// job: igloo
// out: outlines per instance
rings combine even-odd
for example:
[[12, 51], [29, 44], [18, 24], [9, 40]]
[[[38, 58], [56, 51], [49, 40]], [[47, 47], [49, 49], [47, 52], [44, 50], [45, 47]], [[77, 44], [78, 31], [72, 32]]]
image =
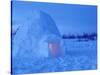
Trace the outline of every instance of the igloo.
[[56, 24], [50, 15], [45, 12], [44, 12], [40, 10], [31, 10], [32, 14], [31, 16], [27, 15], [29, 16], [24, 20], [22, 22], [20, 21], [18, 25], [12, 25], [12, 33], [15, 33], [13, 34], [12, 35], [12, 58], [20, 58], [24, 59], [33, 58], [50, 57], [56, 57], [60, 55], [61, 55], [62, 49], [61, 49], [62, 44], [61, 37], [60, 33], [56, 25]]

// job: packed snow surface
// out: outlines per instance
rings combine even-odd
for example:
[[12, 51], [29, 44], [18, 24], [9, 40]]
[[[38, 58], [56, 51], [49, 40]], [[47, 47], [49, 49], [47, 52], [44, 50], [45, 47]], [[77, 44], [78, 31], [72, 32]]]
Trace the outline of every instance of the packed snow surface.
[[[97, 57], [96, 52], [97, 44], [96, 40], [84, 41], [80, 41], [80, 42], [74, 39], [62, 39], [61, 35], [57, 27], [56, 23], [55, 23], [50, 15], [42, 11], [36, 10], [35, 11], [31, 11], [33, 12], [33, 16], [29, 17], [28, 18], [28, 19], [23, 20], [19, 22], [17, 23], [19, 24], [11, 23], [13, 24], [12, 27], [12, 70], [13, 74], [18, 74], [31, 73], [35, 73], [52, 72], [66, 71], [81, 70], [89, 70], [96, 69], [97, 67]], [[63, 55], [57, 57], [53, 57], [52, 54], [50, 54], [48, 46], [49, 43], [53, 43], [51, 42], [59, 44], [60, 51]]]

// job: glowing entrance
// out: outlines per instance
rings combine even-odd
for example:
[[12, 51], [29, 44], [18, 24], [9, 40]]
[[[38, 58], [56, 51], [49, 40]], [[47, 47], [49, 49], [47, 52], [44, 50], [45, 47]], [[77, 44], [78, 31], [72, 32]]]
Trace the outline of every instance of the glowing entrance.
[[59, 56], [60, 52], [60, 44], [56, 42], [52, 42], [48, 44], [48, 47], [50, 51], [50, 55], [54, 57], [55, 57]]

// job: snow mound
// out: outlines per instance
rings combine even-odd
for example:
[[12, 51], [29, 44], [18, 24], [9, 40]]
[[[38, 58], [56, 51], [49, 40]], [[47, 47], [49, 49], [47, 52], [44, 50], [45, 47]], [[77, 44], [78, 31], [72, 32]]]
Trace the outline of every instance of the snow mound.
[[[12, 39], [13, 37], [12, 44], [12, 57], [14, 60], [15, 61], [16, 59], [20, 59], [24, 61], [26, 60], [27, 62], [27, 59], [30, 59], [30, 61], [34, 60], [35, 58], [42, 57], [48, 57], [50, 56], [49, 47], [48, 49], [48, 44], [52, 42], [57, 42], [61, 45], [59, 45], [61, 48], [62, 44], [60, 33], [56, 25], [56, 23], [55, 23], [50, 15], [40, 10], [34, 10], [30, 11], [27, 11], [32, 13], [32, 16], [29, 16], [29, 15], [23, 20], [18, 23], [18, 27], [17, 25], [11, 25], [13, 26], [12, 29], [12, 33], [16, 33], [17, 34], [12, 34]], [[21, 19], [20, 16], [19, 18]]]

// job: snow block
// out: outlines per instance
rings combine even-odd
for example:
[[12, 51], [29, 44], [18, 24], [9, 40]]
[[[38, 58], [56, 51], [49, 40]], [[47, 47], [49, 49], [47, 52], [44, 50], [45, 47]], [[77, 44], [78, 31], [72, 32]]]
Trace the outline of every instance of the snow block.
[[61, 53], [61, 48], [62, 44], [61, 37], [60, 33], [56, 25], [56, 23], [55, 23], [50, 15], [40, 10], [31, 10], [33, 11], [29, 11], [27, 12], [32, 12], [33, 15], [31, 16], [27, 16], [29, 17], [24, 19], [26, 20], [22, 20], [22, 22], [20, 21], [19, 25], [11, 25], [13, 26], [12, 31], [13, 35], [12, 36], [13, 40], [12, 41], [12, 56], [14, 59], [17, 58], [21, 58], [25, 59], [32, 58], [32, 59], [36, 58], [45, 57], [49, 57], [54, 56], [52, 57], [59, 56]]

